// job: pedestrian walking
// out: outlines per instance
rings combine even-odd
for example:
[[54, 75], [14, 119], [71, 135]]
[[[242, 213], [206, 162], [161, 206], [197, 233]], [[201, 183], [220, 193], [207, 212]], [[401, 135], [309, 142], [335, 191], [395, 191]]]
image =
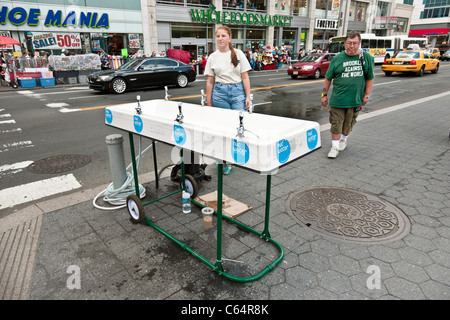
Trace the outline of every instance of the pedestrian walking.
[[[220, 108], [236, 110], [247, 110], [250, 105], [250, 80], [248, 74], [251, 67], [244, 53], [240, 50], [233, 47], [232, 42], [231, 29], [227, 26], [220, 26], [216, 32], [216, 39], [218, 50], [214, 52], [208, 57], [205, 69], [205, 75], [207, 75], [206, 91], [207, 105]], [[227, 165], [224, 170], [224, 174], [229, 174], [232, 168], [232, 165]]]
[[[360, 111], [363, 106], [367, 104], [373, 84], [374, 74], [374, 60], [371, 55], [360, 50], [361, 37], [359, 32], [352, 31], [347, 36], [344, 44], [345, 50], [335, 56], [331, 62], [325, 78], [321, 100], [321, 104], [325, 107], [329, 104], [329, 119], [331, 126], [332, 147], [328, 155], [329, 158], [336, 158], [340, 151], [345, 150], [347, 143], [347, 139], [355, 124]], [[330, 100], [328, 100], [328, 91], [333, 81], [333, 88]]]

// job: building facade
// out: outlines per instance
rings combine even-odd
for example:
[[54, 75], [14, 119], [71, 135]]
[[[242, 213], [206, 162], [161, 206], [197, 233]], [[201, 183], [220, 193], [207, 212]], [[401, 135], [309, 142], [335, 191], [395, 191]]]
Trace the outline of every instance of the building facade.
[[425, 36], [429, 38], [429, 43], [434, 46], [438, 45], [447, 44], [449, 43], [450, 29], [450, 0], [403, 0], [404, 2], [414, 6], [414, 9], [411, 24], [411, 29], [409, 33], [410, 36]]
[[[60, 54], [64, 49], [77, 54], [95, 52], [101, 49], [111, 55], [121, 55], [124, 48], [137, 50], [143, 48], [143, 16], [141, 12], [141, 0], [135, 0], [51, 0], [17, 1], [1, 0], [0, 5], [0, 34], [12, 37], [21, 43], [21, 51], [27, 51], [34, 55], [44, 51], [50, 54]], [[17, 45], [13, 50], [18, 51]]]
[[[207, 52], [213, 51], [215, 44], [214, 34], [217, 27], [223, 24], [230, 26], [234, 45], [240, 49], [256, 50], [260, 47], [281, 47], [296, 52], [302, 49], [309, 51], [318, 46], [323, 49], [327, 47], [330, 37], [344, 35], [350, 30], [375, 33], [381, 35], [408, 34], [414, 5], [395, 3], [396, 0], [385, 1], [377, 0], [221, 0], [142, 0], [143, 7], [147, 7], [148, 25], [156, 27], [157, 36], [147, 43], [146, 53], [152, 50], [165, 51], [170, 48], [177, 48], [190, 51], [193, 58]], [[151, 38], [145, 34], [144, 29], [144, 38]]]
[[141, 49], [148, 56], [154, 51], [158, 53], [173, 48], [189, 51], [193, 59], [215, 49], [214, 31], [222, 24], [228, 25], [232, 31], [233, 43], [237, 48], [255, 50], [262, 47], [279, 47], [296, 52], [300, 49], [310, 50], [316, 47], [326, 48], [330, 37], [344, 35], [350, 30], [386, 35], [403, 34], [427, 36], [436, 43], [448, 41], [450, 0], [235, 0], [55, 0], [13, 1], [3, 0], [0, 5], [0, 34], [11, 36], [21, 42], [22, 49], [32, 53], [42, 51], [57, 55], [64, 49], [79, 53], [95, 52], [101, 49], [111, 55], [122, 55], [125, 48], [127, 52]]

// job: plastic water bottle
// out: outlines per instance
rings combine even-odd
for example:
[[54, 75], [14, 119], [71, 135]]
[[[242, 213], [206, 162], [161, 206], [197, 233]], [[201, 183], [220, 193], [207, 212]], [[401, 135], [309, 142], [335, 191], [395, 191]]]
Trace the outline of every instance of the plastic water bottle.
[[191, 212], [191, 204], [190, 195], [188, 192], [184, 191], [182, 191], [182, 207], [183, 213], [187, 214]]

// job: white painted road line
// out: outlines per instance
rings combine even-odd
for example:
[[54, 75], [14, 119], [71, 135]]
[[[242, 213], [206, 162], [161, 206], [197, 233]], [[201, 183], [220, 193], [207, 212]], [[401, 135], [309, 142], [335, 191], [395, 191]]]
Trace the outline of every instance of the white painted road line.
[[25, 147], [33, 147], [32, 141], [18, 141], [20, 142], [9, 143], [1, 145], [0, 146], [0, 153], [2, 152], [9, 151], [11, 148], [16, 149], [22, 148]]
[[81, 109], [77, 109], [73, 108], [75, 109], [65, 108], [61, 108], [60, 107], [59, 112], [64, 113], [74, 112], [81, 111]]
[[60, 193], [80, 188], [82, 186], [71, 173], [67, 175], [61, 176], [25, 184], [18, 186], [0, 190], [0, 210], [20, 204], [39, 199]]
[[48, 107], [53, 108], [57, 108], [68, 107], [69, 105], [69, 104], [62, 102], [60, 103], [50, 103], [45, 105]]
[[64, 113], [74, 112], [81, 111], [81, 109], [75, 109], [65, 108], [70, 106], [69, 104], [62, 102], [60, 103], [52, 103], [46, 104], [47, 107], [54, 108], [59, 108], [59, 110], [57, 111]]
[[16, 120], [2, 120], [1, 122], [0, 120], [0, 124], [17, 123], [14, 121]]
[[5, 172], [11, 170], [16, 170], [25, 168], [29, 166], [34, 161], [24, 161], [16, 163], [13, 164], [0, 166], [0, 173], [3, 172]]
[[4, 130], [0, 131], [0, 133], [4, 134], [5, 133], [9, 133], [20, 132], [23, 130], [20, 128], [16, 128], [14, 129], [8, 130]]

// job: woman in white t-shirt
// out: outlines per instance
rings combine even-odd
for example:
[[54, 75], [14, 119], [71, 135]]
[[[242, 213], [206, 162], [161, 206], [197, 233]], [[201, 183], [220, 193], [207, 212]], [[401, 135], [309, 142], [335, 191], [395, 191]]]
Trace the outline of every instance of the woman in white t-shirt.
[[[207, 77], [206, 91], [207, 105], [220, 108], [236, 110], [247, 110], [250, 105], [250, 83], [248, 71], [252, 69], [248, 60], [244, 53], [240, 50], [234, 48], [231, 42], [232, 38], [230, 28], [226, 26], [220, 26], [216, 32], [216, 38], [218, 49], [208, 57], [204, 73]], [[226, 175], [230, 174], [233, 167], [232, 165], [226, 165], [222, 172]]]
[[211, 54], [207, 61], [205, 69], [205, 75], [207, 75], [206, 93], [207, 97], [207, 105], [226, 109], [241, 110], [248, 109], [250, 104], [250, 82], [248, 72], [251, 68], [250, 64], [244, 53], [240, 50], [234, 48], [231, 42], [231, 31], [229, 27], [225, 26], [220, 26], [216, 32], [216, 38], [218, 50]]

